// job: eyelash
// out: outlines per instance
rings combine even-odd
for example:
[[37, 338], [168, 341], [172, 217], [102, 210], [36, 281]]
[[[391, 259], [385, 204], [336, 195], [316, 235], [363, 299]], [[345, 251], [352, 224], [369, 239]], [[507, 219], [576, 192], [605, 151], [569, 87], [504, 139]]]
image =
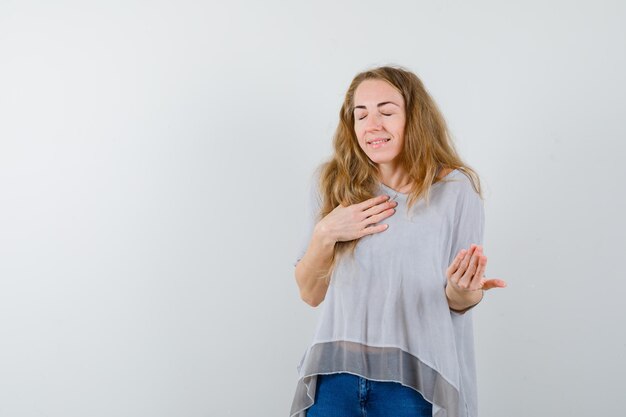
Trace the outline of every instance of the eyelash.
[[[381, 113], [382, 114], [385, 116], [390, 116], [393, 114], [389, 114]], [[362, 117], [357, 119], [360, 120], [361, 120], [365, 118], [365, 116]]]

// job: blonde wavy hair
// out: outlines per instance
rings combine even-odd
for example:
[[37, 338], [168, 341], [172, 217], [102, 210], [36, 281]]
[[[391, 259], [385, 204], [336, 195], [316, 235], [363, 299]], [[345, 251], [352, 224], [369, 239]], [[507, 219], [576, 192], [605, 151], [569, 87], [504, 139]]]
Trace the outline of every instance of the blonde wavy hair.
[[[469, 178], [473, 187], [482, 198], [480, 180], [476, 172], [463, 162], [456, 151], [443, 116], [421, 81], [414, 73], [398, 66], [384, 66], [367, 70], [356, 75], [348, 88], [339, 115], [339, 123], [334, 134], [333, 142], [334, 152], [331, 158], [318, 167], [320, 178], [318, 190], [322, 199], [318, 220], [327, 215], [338, 205], [346, 206], [362, 202], [375, 196], [380, 176], [377, 165], [369, 159], [359, 145], [354, 129], [354, 97], [357, 87], [365, 80], [384, 80], [398, 90], [404, 98], [406, 119], [404, 133], [404, 144], [399, 160], [410, 179], [412, 185], [407, 203], [409, 209], [423, 197], [428, 205], [430, 187], [441, 180], [438, 176], [440, 170], [447, 168], [460, 170]], [[332, 272], [340, 256], [348, 252], [353, 255], [359, 239], [336, 243], [330, 268], [320, 277], [329, 280]]]

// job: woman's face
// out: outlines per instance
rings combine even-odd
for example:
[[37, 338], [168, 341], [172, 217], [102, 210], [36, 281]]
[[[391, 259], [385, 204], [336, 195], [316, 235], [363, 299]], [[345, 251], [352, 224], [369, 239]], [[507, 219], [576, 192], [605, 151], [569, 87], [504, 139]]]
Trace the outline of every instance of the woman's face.
[[376, 164], [393, 162], [400, 154], [403, 147], [405, 120], [405, 104], [401, 93], [394, 87], [386, 81], [369, 79], [360, 83], [355, 92], [354, 99], [355, 106], [354, 111], [354, 130], [360, 146], [369, 158]]

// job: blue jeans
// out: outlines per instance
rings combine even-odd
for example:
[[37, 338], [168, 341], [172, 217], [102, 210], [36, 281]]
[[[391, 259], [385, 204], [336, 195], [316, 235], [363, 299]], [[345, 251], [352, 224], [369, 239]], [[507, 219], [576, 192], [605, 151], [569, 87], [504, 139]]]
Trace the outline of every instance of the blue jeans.
[[306, 417], [432, 417], [432, 406], [420, 393], [413, 389], [396, 382], [385, 382], [373, 381], [348, 373], [337, 373], [325, 375], [317, 375], [317, 385], [314, 404], [307, 410]]

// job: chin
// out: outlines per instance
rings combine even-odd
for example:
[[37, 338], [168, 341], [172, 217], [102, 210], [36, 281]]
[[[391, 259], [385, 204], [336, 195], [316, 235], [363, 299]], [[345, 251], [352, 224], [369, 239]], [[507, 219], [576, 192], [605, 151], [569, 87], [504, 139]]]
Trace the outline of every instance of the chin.
[[375, 155], [368, 154], [369, 159], [373, 162], [377, 164], [378, 164], [390, 163], [397, 159], [399, 155], [392, 155], [386, 156], [388, 155], [374, 154]]

